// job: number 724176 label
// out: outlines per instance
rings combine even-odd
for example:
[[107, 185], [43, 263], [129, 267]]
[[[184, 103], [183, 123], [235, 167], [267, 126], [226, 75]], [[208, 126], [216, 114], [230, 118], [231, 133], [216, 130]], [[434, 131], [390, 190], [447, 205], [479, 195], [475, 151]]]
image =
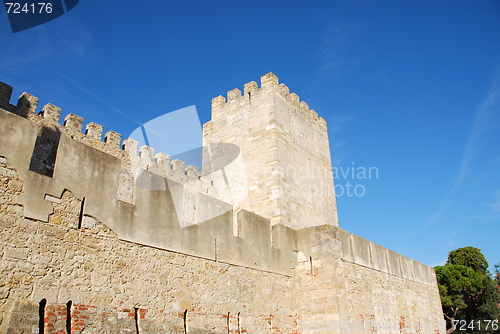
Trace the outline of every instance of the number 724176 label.
[[6, 8], [8, 14], [14, 14], [31, 13], [35, 14], [36, 13], [40, 14], [45, 13], [49, 14], [53, 11], [52, 3], [44, 3], [40, 2], [36, 3], [32, 2], [33, 3], [13, 3], [5, 2]]
[[461, 331], [465, 331], [469, 329], [474, 330], [487, 330], [489, 329], [494, 330], [498, 330], [499, 326], [499, 320], [477, 320], [475, 321], [473, 320], [468, 323], [466, 320], [453, 320], [453, 326], [456, 327], [456, 330]]

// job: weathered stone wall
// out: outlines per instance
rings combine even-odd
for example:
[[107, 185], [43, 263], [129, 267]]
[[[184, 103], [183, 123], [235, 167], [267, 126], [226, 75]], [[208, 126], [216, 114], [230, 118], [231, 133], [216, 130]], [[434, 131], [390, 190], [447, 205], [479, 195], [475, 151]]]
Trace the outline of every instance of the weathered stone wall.
[[272, 326], [285, 333], [293, 333], [297, 316], [293, 309], [293, 282], [290, 276], [253, 269], [168, 251], [121, 240], [105, 225], [91, 217], [86, 217], [78, 229], [81, 202], [69, 191], [65, 191], [61, 199], [51, 203], [54, 209], [48, 222], [23, 218], [22, 207], [15, 204], [22, 189], [22, 183], [16, 171], [7, 166], [6, 159], [2, 158], [1, 176], [2, 198], [0, 221], [0, 243], [1, 247], [0, 270], [0, 333], [34, 333], [39, 327], [40, 302], [46, 301], [45, 311], [42, 316], [46, 333], [66, 333], [67, 326], [72, 327], [72, 333], [136, 333], [136, 325], [140, 333], [185, 333], [184, 318], [190, 333], [228, 333], [228, 324], [232, 332], [246, 332], [261, 333], [270, 332]]
[[[339, 228], [326, 225], [305, 229], [298, 231], [299, 252], [296, 273], [298, 289], [301, 293], [298, 303], [300, 317], [296, 327], [303, 333], [422, 333], [445, 333], [441, 305], [434, 274], [432, 269], [357, 236], [350, 234]], [[353, 258], [351, 251], [344, 252], [348, 249], [364, 250]], [[384, 266], [385, 260], [376, 252], [385, 253], [389, 262], [389, 266]]]
[[339, 298], [339, 325], [343, 329], [350, 329], [352, 333], [403, 333], [407, 334], [422, 333], [445, 333], [445, 331], [439, 294], [435, 285], [429, 285], [409, 279], [398, 277], [391, 274], [345, 261], [339, 273], [343, 278], [344, 287]]
[[341, 274], [345, 287], [340, 298], [339, 312], [341, 316], [339, 321], [343, 324], [348, 324], [359, 328], [358, 333], [371, 333], [374, 329], [386, 333], [412, 333], [445, 332], [439, 295], [436, 285], [436, 277], [433, 269], [367, 240], [339, 228], [338, 234], [341, 246]]

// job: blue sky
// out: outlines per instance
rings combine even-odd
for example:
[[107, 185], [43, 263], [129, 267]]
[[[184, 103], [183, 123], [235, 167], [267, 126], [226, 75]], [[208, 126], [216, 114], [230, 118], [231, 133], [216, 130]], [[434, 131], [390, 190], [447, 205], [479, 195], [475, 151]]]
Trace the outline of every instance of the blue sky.
[[209, 121], [211, 98], [228, 92], [271, 71], [328, 121], [333, 164], [339, 170], [377, 168], [371, 179], [338, 177], [335, 182], [346, 191], [348, 182], [364, 196], [338, 196], [339, 223], [342, 228], [431, 266], [444, 263], [449, 251], [466, 245], [481, 248], [492, 268], [500, 259], [500, 1], [288, 1], [284, 2], [106, 1], [81, 0], [71, 12], [53, 21], [26, 31], [12, 34], [4, 11], [0, 11], [0, 80], [14, 86], [14, 96], [26, 91], [40, 98], [40, 106], [50, 102], [63, 108], [63, 115], [71, 112], [85, 117], [85, 124], [94, 121], [128, 136], [138, 125], [168, 112], [195, 104], [202, 122]]

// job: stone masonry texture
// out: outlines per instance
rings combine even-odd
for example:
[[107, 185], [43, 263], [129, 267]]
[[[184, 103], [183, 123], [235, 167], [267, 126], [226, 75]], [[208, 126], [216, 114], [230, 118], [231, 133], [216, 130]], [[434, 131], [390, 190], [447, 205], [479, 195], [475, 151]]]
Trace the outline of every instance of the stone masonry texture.
[[121, 135], [92, 122], [84, 126], [83, 118], [69, 113], [60, 124], [61, 109], [49, 103], [40, 108], [36, 96], [24, 92], [15, 105], [10, 103], [12, 87], [0, 82], [0, 333], [100, 333], [180, 333], [200, 334], [239, 333], [445, 333], [436, 279], [431, 268], [339, 228], [326, 123], [270, 72], [262, 77], [260, 86], [253, 81], [244, 85], [243, 91], [234, 89], [212, 100], [212, 120], [204, 125], [203, 170], [185, 164], [147, 146], [139, 147], [133, 139], [121, 140]]

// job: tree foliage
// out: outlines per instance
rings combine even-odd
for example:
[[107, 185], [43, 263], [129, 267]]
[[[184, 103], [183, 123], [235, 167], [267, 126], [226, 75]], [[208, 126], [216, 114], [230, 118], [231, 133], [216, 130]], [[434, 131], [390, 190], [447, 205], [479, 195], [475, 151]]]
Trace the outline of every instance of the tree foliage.
[[[500, 268], [496, 266], [496, 276], [495, 280], [491, 278], [487, 269], [489, 264], [479, 249], [472, 247], [463, 247], [455, 250], [449, 253], [448, 262], [443, 266], [439, 266], [435, 267], [436, 276], [443, 310], [447, 323], [448, 333], [453, 333], [455, 329], [453, 326], [453, 320], [463, 320], [469, 325], [472, 321], [485, 320], [495, 320], [500, 318], [500, 293], [498, 289], [498, 283], [500, 280]], [[474, 331], [468, 327], [467, 333], [494, 333], [490, 330]]]
[[447, 263], [458, 265], [462, 265], [471, 268], [476, 272], [485, 274], [487, 273], [488, 263], [484, 256], [478, 248], [472, 247], [464, 247], [451, 251], [449, 254]]

